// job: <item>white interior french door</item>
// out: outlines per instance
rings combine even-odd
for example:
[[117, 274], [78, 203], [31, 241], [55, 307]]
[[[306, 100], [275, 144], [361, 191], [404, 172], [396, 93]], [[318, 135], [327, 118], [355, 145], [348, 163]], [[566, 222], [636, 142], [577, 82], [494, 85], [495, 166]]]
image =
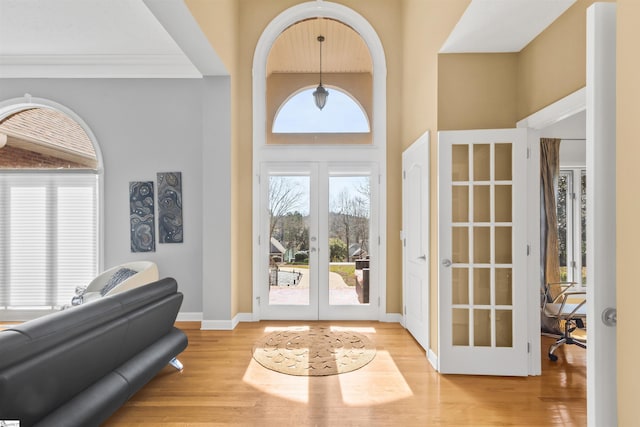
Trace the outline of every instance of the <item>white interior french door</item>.
[[257, 277], [259, 306], [261, 319], [306, 320], [329, 319], [378, 319], [378, 272], [379, 246], [377, 209], [378, 205], [377, 169], [371, 164], [328, 162], [263, 162], [260, 173], [260, 212], [258, 236], [259, 259]]
[[443, 373], [502, 375], [528, 375], [527, 335], [526, 262], [527, 251], [526, 232], [526, 130], [516, 129], [499, 130], [452, 131], [439, 133], [438, 161], [439, 179], [439, 301], [439, 370]]

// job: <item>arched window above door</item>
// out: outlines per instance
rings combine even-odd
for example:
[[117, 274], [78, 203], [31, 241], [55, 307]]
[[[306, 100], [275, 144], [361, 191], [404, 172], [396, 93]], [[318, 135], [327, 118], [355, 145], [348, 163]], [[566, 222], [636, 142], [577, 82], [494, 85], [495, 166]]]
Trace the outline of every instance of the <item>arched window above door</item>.
[[282, 133], [370, 133], [369, 120], [362, 106], [348, 93], [338, 88], [330, 88], [329, 102], [323, 110], [319, 110], [314, 104], [312, 93], [316, 89], [308, 88], [294, 94], [281, 105], [275, 117], [272, 130], [273, 134]]
[[[279, 33], [269, 51], [266, 63], [266, 99], [267, 115], [266, 144], [324, 145], [373, 145], [373, 61], [368, 45], [361, 35], [350, 26], [339, 20], [326, 17], [314, 17], [300, 20], [289, 26]], [[317, 107], [312, 92], [321, 84], [330, 91], [322, 110]]]

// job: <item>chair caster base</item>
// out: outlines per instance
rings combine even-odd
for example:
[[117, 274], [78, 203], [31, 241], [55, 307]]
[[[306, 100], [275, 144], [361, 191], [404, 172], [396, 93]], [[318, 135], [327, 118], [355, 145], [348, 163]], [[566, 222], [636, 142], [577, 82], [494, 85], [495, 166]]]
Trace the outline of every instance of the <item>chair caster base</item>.
[[554, 355], [556, 354], [549, 353], [548, 356], [551, 361], [556, 362], [558, 360], [558, 356]]

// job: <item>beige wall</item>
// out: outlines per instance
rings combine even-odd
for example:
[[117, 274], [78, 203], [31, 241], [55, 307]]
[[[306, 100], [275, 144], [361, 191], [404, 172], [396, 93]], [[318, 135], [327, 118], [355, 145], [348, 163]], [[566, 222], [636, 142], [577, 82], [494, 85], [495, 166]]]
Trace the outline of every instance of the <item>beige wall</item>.
[[[237, 176], [239, 172], [236, 166], [239, 155], [238, 136], [238, 117], [239, 103], [235, 101], [239, 98], [240, 88], [236, 77], [239, 67], [238, 53], [239, 39], [239, 15], [240, 11], [239, 4], [236, 0], [185, 0], [186, 4], [210, 43], [225, 65], [231, 77], [231, 145], [232, 176]], [[232, 219], [231, 240], [230, 245], [232, 254], [237, 253], [238, 225], [232, 221], [236, 216], [239, 204], [239, 187], [237, 179], [232, 179], [231, 185]], [[231, 263], [232, 268], [231, 275], [231, 311], [233, 316], [238, 312], [237, 308], [240, 303], [240, 297], [237, 286], [232, 285], [236, 280], [237, 271], [242, 267], [237, 256], [231, 256]]]
[[586, 10], [595, 0], [579, 0], [524, 49], [520, 52], [518, 70], [518, 119], [522, 119], [585, 86], [586, 82]]
[[518, 53], [503, 53], [499, 54], [440, 54], [438, 65], [438, 130], [486, 129], [507, 128], [515, 127], [517, 120], [516, 106]]
[[[275, 1], [253, 0], [219, 0], [212, 2], [201, 0], [187, 0], [190, 9], [215, 49], [222, 43], [221, 57], [231, 71], [233, 108], [232, 187], [232, 295], [235, 295], [231, 314], [252, 312], [252, 275], [251, 271], [252, 233], [252, 82], [252, 63], [256, 45], [266, 26], [279, 14], [290, 7], [303, 2], [302, 0], [281, 0]], [[397, 28], [402, 28], [400, 3], [383, 0], [343, 0], [339, 2], [363, 15], [376, 30], [384, 46], [387, 62], [387, 83], [388, 93], [399, 93], [401, 85], [401, 33]], [[400, 211], [394, 208], [399, 205], [400, 182], [399, 178], [400, 128], [400, 97], [388, 96], [387, 125], [388, 153], [394, 157], [389, 168], [388, 191], [394, 194], [388, 205], [395, 207], [389, 211], [387, 232], [396, 237], [400, 229]], [[388, 239], [396, 247], [388, 251], [387, 280], [387, 312], [399, 313], [401, 309], [401, 258], [397, 239]], [[235, 55], [226, 48], [235, 44]], [[233, 67], [227, 64], [227, 60], [234, 62]]]
[[[389, 162], [396, 162], [397, 174], [401, 165], [401, 151], [405, 149], [427, 130], [431, 131], [430, 154], [430, 192], [431, 196], [430, 209], [430, 331], [430, 348], [437, 354], [438, 322], [437, 299], [437, 275], [438, 271], [437, 232], [437, 161], [438, 97], [438, 52], [471, 0], [405, 0], [403, 4], [403, 22], [402, 31], [403, 37], [402, 102], [401, 106], [402, 116], [402, 146], [394, 155], [398, 157], [393, 159], [389, 152]], [[389, 206], [401, 206], [400, 191], [397, 187], [397, 197], [392, 201], [389, 197]], [[392, 246], [394, 233], [390, 232], [389, 243], [393, 250], [400, 251], [400, 240]]]
[[640, 229], [638, 225], [640, 208], [637, 185], [640, 180], [640, 169], [637, 164], [640, 159], [640, 147], [636, 125], [640, 114], [639, 102], [640, 98], [640, 55], [638, 55], [638, 42], [640, 38], [640, 3], [636, 0], [617, 0], [617, 125], [617, 176], [617, 220], [617, 294], [618, 324], [617, 331], [618, 343], [617, 348], [618, 380], [618, 414], [620, 426], [633, 426], [638, 424], [637, 404], [640, 393], [640, 372], [637, 359], [640, 352], [640, 344], [636, 338], [640, 315], [636, 304], [640, 301], [640, 286], [638, 286], [638, 248], [640, 240]]

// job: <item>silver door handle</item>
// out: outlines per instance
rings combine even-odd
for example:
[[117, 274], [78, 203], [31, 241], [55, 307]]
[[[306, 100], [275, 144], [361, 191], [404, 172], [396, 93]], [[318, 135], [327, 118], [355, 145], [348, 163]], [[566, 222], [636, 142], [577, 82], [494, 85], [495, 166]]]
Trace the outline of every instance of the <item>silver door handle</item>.
[[450, 267], [452, 264], [451, 260], [447, 259], [443, 259], [442, 261], [442, 265], [445, 267]]
[[426, 261], [427, 257], [426, 258], [426, 253], [425, 255], [419, 256], [418, 259], [422, 259], [422, 260]]
[[602, 320], [605, 325], [608, 326], [612, 327], [617, 325], [617, 310], [614, 308], [609, 307], [605, 309], [602, 313]]

